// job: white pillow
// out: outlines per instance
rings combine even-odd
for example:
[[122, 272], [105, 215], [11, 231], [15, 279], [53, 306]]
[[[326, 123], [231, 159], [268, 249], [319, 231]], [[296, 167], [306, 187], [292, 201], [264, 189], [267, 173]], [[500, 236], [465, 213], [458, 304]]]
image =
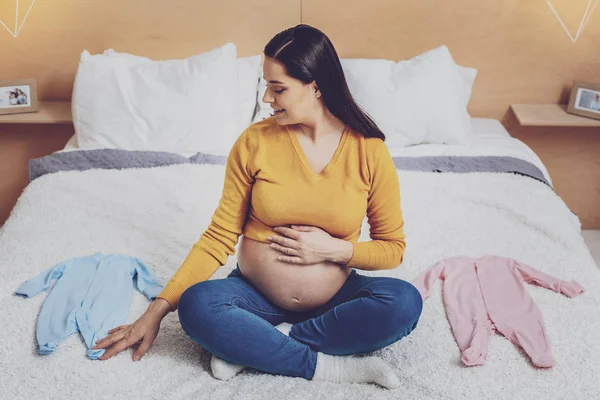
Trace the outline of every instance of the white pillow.
[[238, 79], [239, 72], [235, 44], [228, 43], [219, 48], [181, 60], [154, 61], [147, 58], [107, 50], [105, 54], [91, 55], [86, 51], [82, 52], [74, 86], [72, 108], [77, 141], [80, 148], [117, 148], [131, 150], [150, 150], [180, 153], [204, 152], [222, 155], [226, 155], [234, 142], [244, 128], [244, 113], [240, 113], [240, 101]]
[[462, 78], [463, 90], [463, 98], [467, 107], [471, 98], [472, 92], [472, 88], [478, 72], [476, 69], [469, 67], [461, 66], [457, 64], [456, 65]]
[[473, 70], [462, 73], [454, 62], [447, 47], [441, 46], [409, 59], [396, 63], [386, 60], [343, 59], [342, 64], [350, 90], [354, 98], [375, 121], [387, 137], [386, 143], [390, 147], [395, 147], [426, 143], [464, 144], [471, 133], [470, 115], [466, 112], [473, 80]]
[[267, 82], [263, 77], [263, 73], [262, 64], [264, 61], [264, 56], [259, 69], [259, 79], [257, 91], [257, 105], [256, 112], [253, 118], [253, 123], [259, 122], [266, 118], [270, 117], [273, 113], [273, 110], [270, 104], [263, 102], [262, 100], [265, 94], [267, 87]]
[[240, 115], [243, 127], [242, 130], [252, 123], [257, 104], [257, 86], [259, 82], [259, 76], [262, 76], [262, 55], [258, 55], [237, 59], [238, 75], [238, 88], [240, 103]]
[[[405, 146], [422, 143], [439, 143], [462, 144], [471, 133], [471, 118], [467, 111], [467, 106], [470, 100], [473, 83], [477, 75], [477, 69], [456, 65], [446, 45], [440, 46], [408, 60], [396, 62], [384, 59], [340, 59], [350, 91], [357, 102], [374, 120], [386, 136], [386, 142], [389, 147]], [[258, 92], [258, 109], [253, 122], [269, 117], [272, 113], [272, 108], [261, 100], [267, 87], [261, 74]]]
[[[261, 54], [237, 59], [236, 66], [238, 74], [238, 92], [242, 130], [246, 128], [251, 124], [256, 108], [256, 96], [258, 80], [259, 76], [262, 76], [262, 55]], [[147, 58], [126, 53], [117, 52], [113, 49], [104, 50], [104, 56], [117, 57], [124, 57], [129, 58], [132, 62], [139, 61], [153, 61]]]

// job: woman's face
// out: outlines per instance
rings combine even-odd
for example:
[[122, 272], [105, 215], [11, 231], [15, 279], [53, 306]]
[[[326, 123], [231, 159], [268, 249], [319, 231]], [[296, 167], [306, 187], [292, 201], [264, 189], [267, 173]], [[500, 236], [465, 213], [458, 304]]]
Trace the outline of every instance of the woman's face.
[[320, 100], [320, 92], [315, 92], [316, 87], [315, 82], [308, 84], [288, 76], [283, 65], [276, 60], [270, 57], [265, 57], [263, 65], [263, 76], [267, 84], [267, 89], [263, 98], [263, 102], [270, 104], [273, 109], [277, 121], [280, 125], [297, 124], [310, 120], [321, 105]]

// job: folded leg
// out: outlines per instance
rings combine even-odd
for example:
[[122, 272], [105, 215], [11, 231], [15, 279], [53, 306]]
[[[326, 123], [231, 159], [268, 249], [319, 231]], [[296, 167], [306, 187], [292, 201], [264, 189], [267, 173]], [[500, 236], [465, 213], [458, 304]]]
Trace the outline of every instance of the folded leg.
[[43, 305], [39, 315], [36, 330], [36, 336], [38, 344], [38, 348], [39, 354], [51, 354], [59, 344], [72, 334], [77, 332], [78, 330], [75, 318], [76, 311], [68, 309], [66, 303], [62, 302], [56, 302], [60, 299], [52, 299], [49, 295]]
[[232, 275], [225, 279], [210, 280], [198, 283], [187, 289], [180, 298], [178, 310], [181, 326], [189, 336], [207, 350], [228, 363], [246, 366], [265, 372], [281, 375], [301, 377], [309, 379], [314, 375], [316, 365], [317, 353], [308, 346], [288, 337], [274, 327], [288, 319], [288, 312], [272, 304], [263, 296], [242, 276]]
[[394, 343], [410, 333], [417, 325], [422, 309], [423, 302], [420, 293], [411, 283], [397, 278], [364, 276], [353, 271], [344, 285], [332, 299], [318, 312], [322, 314], [295, 324], [290, 331], [290, 337], [308, 345], [315, 350], [334, 355], [345, 355], [371, 352]]
[[521, 347], [530, 358], [533, 365], [544, 368], [552, 367], [555, 363], [551, 353], [551, 349], [550, 342], [546, 334], [546, 331], [541, 312], [537, 312], [536, 315], [526, 314], [514, 317], [507, 321], [498, 324], [498, 330], [508, 339], [516, 345]]
[[491, 336], [495, 331], [495, 326], [491, 320], [487, 319], [483, 321], [477, 320], [471, 325], [472, 329], [471, 333], [465, 336], [461, 334], [455, 337], [462, 351], [461, 360], [465, 365], [469, 366], [482, 365], [486, 363], [489, 348], [489, 344]]

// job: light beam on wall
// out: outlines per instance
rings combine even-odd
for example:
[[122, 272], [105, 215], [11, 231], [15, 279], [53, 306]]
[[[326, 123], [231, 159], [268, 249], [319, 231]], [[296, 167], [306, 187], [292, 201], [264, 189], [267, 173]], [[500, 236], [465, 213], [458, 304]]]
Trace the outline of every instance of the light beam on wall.
[[[28, 7], [24, 17], [19, 24], [19, 13], [22, 13], [24, 8], [27, 6], [28, 0], [14, 0], [16, 8], [15, 11], [15, 18], [14, 29], [9, 28], [8, 24], [10, 24], [9, 20], [4, 21], [0, 18], [0, 23], [15, 39], [18, 36], [27, 19], [28, 16], [36, 0], [30, 0], [31, 2]], [[20, 9], [19, 4], [20, 2], [24, 3], [24, 7]]]
[[546, 0], [549, 6], [557, 18], [563, 28], [574, 44], [579, 37], [588, 21], [590, 17], [594, 11], [597, 5], [600, 0], [589, 0], [588, 4], [579, 24], [578, 29], [574, 37], [566, 26], [562, 19], [550, 0]]

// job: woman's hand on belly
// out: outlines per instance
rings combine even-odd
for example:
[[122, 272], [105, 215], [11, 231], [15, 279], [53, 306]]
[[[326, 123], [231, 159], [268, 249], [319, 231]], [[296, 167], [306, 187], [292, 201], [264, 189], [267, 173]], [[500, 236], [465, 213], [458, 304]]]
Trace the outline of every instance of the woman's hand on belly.
[[353, 243], [334, 238], [325, 231], [315, 226], [297, 225], [292, 225], [292, 228], [284, 227], [274, 227], [275, 231], [284, 236], [271, 236], [267, 239], [272, 242], [270, 246], [282, 254], [278, 258], [278, 260], [289, 263], [310, 265], [325, 262], [334, 262], [340, 264], [347, 264], [353, 256]]

